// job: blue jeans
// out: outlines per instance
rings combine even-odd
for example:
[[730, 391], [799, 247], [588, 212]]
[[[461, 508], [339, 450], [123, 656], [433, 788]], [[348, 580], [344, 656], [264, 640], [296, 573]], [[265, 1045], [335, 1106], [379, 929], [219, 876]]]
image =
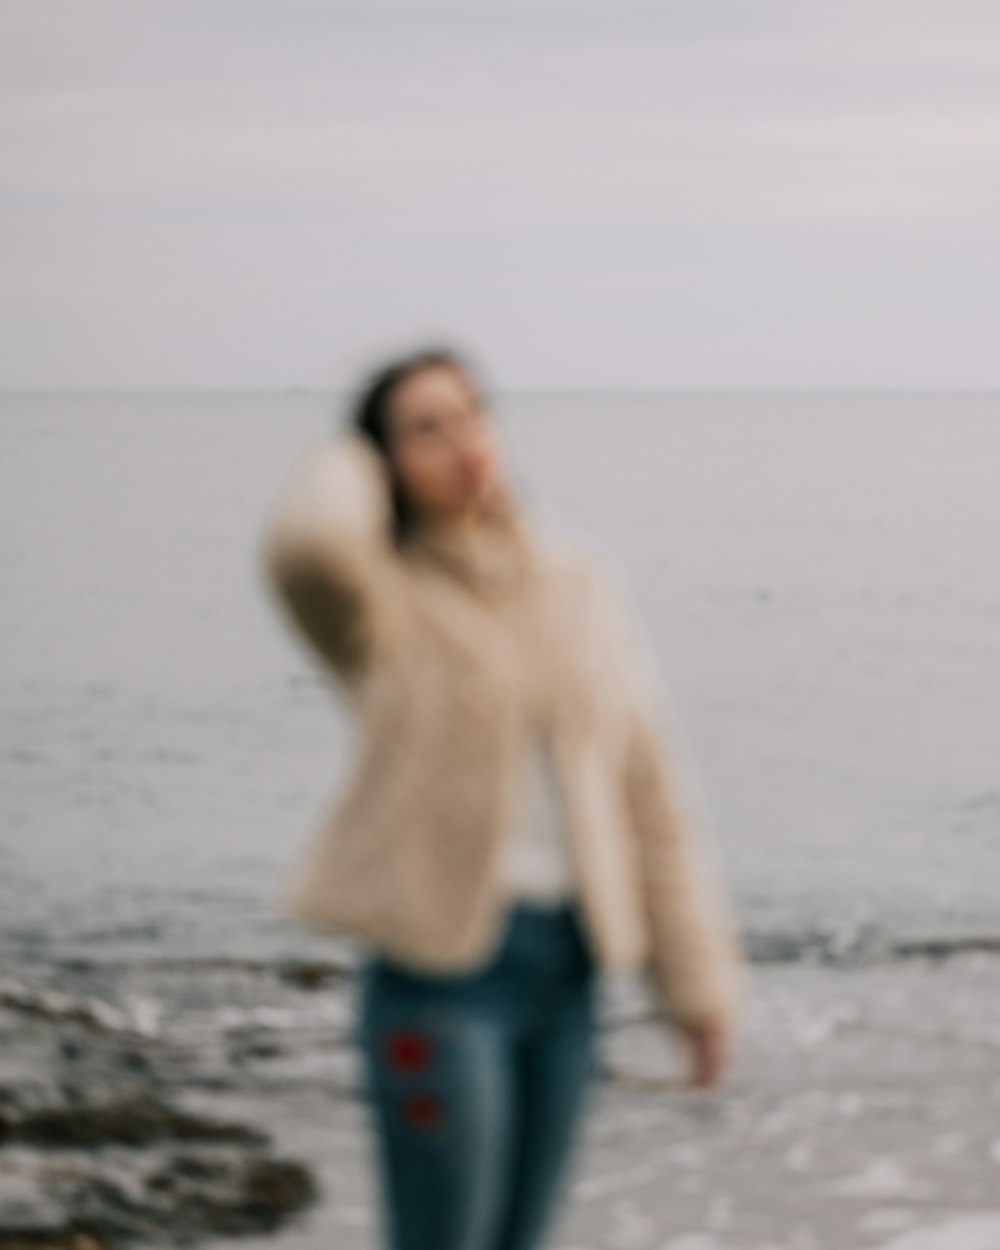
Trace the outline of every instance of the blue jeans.
[[594, 961], [574, 903], [545, 904], [512, 900], [496, 952], [473, 972], [429, 975], [405, 968], [376, 953], [362, 965], [358, 1017], [365, 1087], [372, 1118], [384, 1241], [391, 1250], [538, 1250], [567, 1189], [576, 1136], [594, 1073], [598, 983]]

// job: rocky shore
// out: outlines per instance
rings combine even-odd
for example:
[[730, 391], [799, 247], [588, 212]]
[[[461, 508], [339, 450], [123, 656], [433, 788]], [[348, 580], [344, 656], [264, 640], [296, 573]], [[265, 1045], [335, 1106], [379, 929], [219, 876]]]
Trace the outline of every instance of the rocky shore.
[[[1000, 1250], [1000, 959], [987, 951], [958, 951], [848, 967], [778, 962], [753, 966], [753, 1000], [734, 1065], [720, 1087], [698, 1092], [683, 1085], [683, 1054], [640, 996], [608, 993], [593, 1108], [582, 1139], [571, 1194], [552, 1245], [558, 1250]], [[330, 962], [274, 964], [218, 960], [105, 964], [79, 961], [9, 968], [0, 981], [0, 1249], [239, 1245], [242, 1250], [375, 1250], [378, 1213], [353, 1037], [353, 998], [349, 970]]]
[[[280, 1156], [263, 1124], [230, 1117], [197, 1105], [195, 1095], [239, 1089], [242, 1065], [277, 1053], [265, 1020], [255, 1026], [251, 1013], [242, 1027], [235, 1019], [203, 1047], [173, 1032], [163, 1014], [169, 1002], [128, 994], [121, 971], [80, 964], [49, 970], [42, 976], [0, 979], [0, 1247], [7, 1250], [30, 1246], [68, 1246], [78, 1250], [169, 1242], [191, 1246], [209, 1237], [275, 1232], [318, 1199], [316, 1180], [307, 1162]], [[180, 980], [198, 975], [189, 965]]]

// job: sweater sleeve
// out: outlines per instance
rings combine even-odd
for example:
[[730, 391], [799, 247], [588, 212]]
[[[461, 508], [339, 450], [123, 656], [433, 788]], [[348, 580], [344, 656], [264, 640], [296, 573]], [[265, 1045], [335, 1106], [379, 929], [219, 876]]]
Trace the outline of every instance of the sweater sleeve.
[[637, 842], [644, 901], [651, 934], [651, 956], [646, 971], [657, 1000], [669, 1021], [680, 1028], [713, 1023], [728, 1031], [736, 1025], [747, 992], [745, 953], [699, 776], [673, 704], [667, 693], [644, 631], [616, 575], [606, 570], [606, 602], [612, 618], [612, 634], [618, 649], [618, 670], [626, 691], [626, 729], [622, 759], [622, 781], [630, 829]]
[[394, 648], [406, 626], [408, 603], [404, 574], [390, 538], [391, 508], [387, 476], [375, 450], [351, 430], [314, 442], [296, 459], [277, 490], [258, 533], [257, 555], [264, 584], [286, 618], [319, 659], [348, 684], [366, 672], [376, 657]]

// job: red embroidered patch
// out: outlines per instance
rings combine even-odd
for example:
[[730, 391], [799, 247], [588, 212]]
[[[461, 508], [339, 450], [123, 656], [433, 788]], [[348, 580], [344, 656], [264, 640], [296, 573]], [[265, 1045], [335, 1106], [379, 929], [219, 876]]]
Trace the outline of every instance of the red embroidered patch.
[[443, 1111], [440, 1101], [431, 1095], [423, 1093], [414, 1093], [405, 1097], [402, 1104], [404, 1117], [413, 1125], [426, 1128], [433, 1127], [441, 1122]]
[[430, 1058], [430, 1044], [426, 1036], [416, 1030], [398, 1029], [388, 1034], [384, 1042], [384, 1051], [387, 1062], [395, 1069], [407, 1071], [420, 1071], [428, 1065]]

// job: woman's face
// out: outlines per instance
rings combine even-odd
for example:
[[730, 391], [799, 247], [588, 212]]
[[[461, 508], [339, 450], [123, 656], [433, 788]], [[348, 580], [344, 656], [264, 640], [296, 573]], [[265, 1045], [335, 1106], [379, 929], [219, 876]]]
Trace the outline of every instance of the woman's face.
[[394, 387], [389, 406], [389, 449], [398, 482], [411, 507], [424, 517], [439, 521], [469, 519], [499, 485], [501, 470], [499, 449], [495, 442], [493, 424], [464, 373], [452, 366], [435, 365], [420, 368]]

